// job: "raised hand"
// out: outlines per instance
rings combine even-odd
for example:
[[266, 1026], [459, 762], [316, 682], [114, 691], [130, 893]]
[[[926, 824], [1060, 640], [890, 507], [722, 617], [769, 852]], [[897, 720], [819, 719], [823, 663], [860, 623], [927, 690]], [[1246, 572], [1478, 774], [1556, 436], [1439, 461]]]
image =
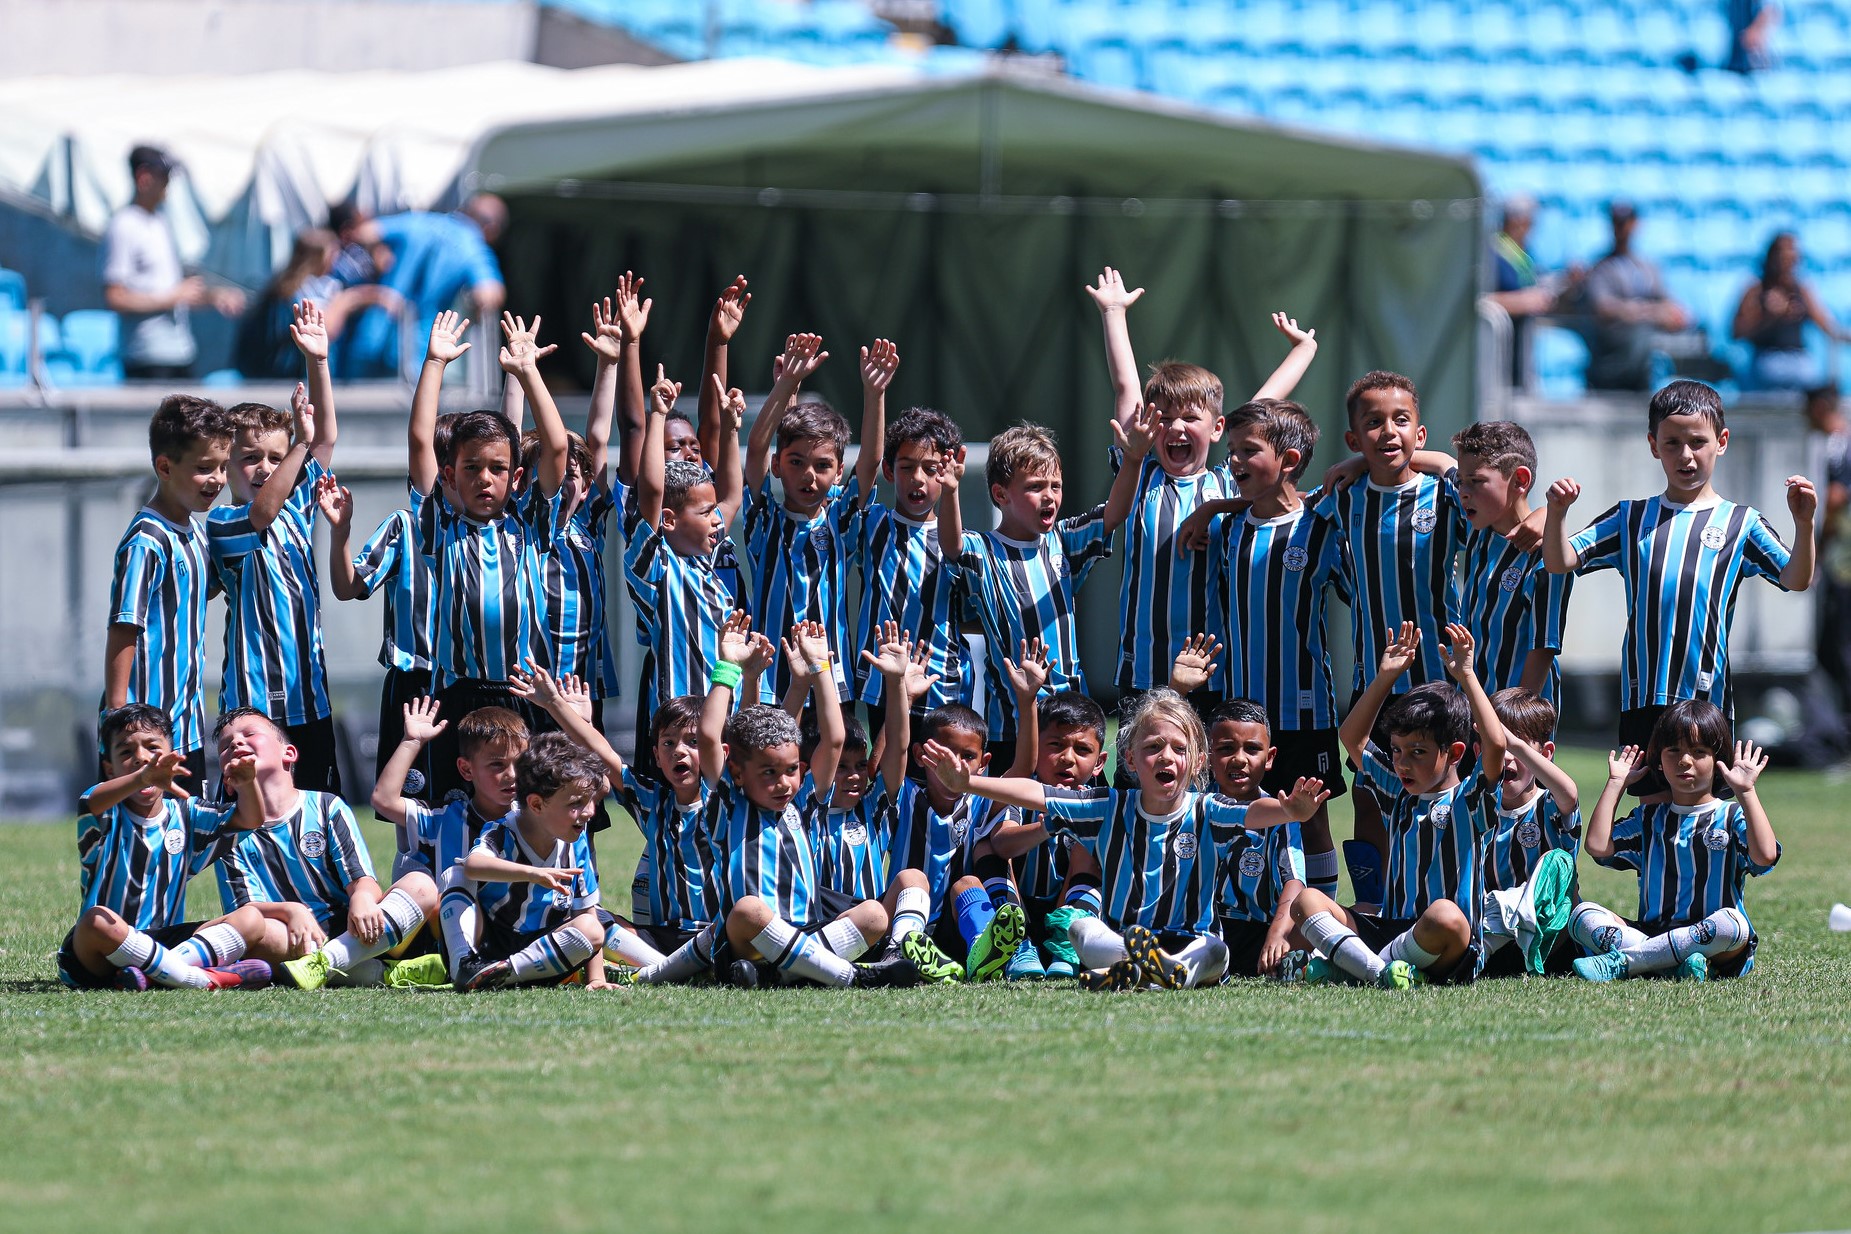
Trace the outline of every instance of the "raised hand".
[[1162, 420], [1161, 413], [1155, 404], [1146, 404], [1138, 409], [1126, 424], [1114, 420], [1111, 426], [1116, 443], [1123, 453], [1126, 463], [1145, 458], [1161, 431]]
[[800, 384], [817, 371], [830, 353], [821, 349], [822, 340], [820, 335], [799, 333], [788, 336], [785, 349], [780, 358], [781, 362], [776, 380], [795, 386]]
[[621, 359], [623, 340], [610, 297], [606, 297], [600, 302], [595, 300], [592, 305], [593, 329], [589, 332], [581, 332], [581, 339], [598, 357], [600, 363], [615, 364]]
[[317, 479], [315, 493], [317, 504], [333, 528], [350, 528], [353, 512], [353, 504], [350, 490], [339, 484], [337, 476], [327, 472]]
[[1441, 649], [1442, 661], [1449, 676], [1462, 684], [1473, 676], [1475, 669], [1474, 655], [1475, 641], [1469, 629], [1458, 623], [1449, 623], [1444, 627], [1445, 639]]
[[734, 610], [723, 623], [718, 650], [722, 661], [744, 667], [753, 654], [753, 641], [750, 628], [752, 619], [744, 610]]
[[471, 344], [462, 341], [471, 323], [453, 310], [445, 310], [438, 314], [432, 325], [427, 346], [427, 359], [447, 364], [456, 360], [470, 348]]
[[709, 330], [718, 342], [728, 345], [742, 322], [745, 310], [752, 298], [747, 288], [747, 278], [739, 274], [728, 287], [723, 290], [715, 304], [710, 317]]
[[743, 425], [746, 408], [746, 401], [743, 392], [737, 388], [726, 388], [717, 373], [710, 375], [711, 386], [717, 399], [723, 423], [729, 426], [732, 433], [736, 436]]
[[1392, 635], [1390, 641], [1383, 650], [1378, 667], [1378, 674], [1399, 677], [1419, 660], [1421, 640], [1418, 629], [1414, 621], [1404, 622]]
[[565, 674], [556, 680], [557, 695], [562, 704], [589, 724], [593, 718], [593, 700], [589, 684], [576, 674]]
[[901, 686], [909, 705], [926, 696], [941, 679], [939, 674], [930, 673], [927, 668], [931, 652], [930, 641], [922, 638], [913, 644], [906, 671]]
[[1297, 780], [1290, 793], [1281, 794], [1280, 799], [1292, 821], [1303, 823], [1311, 819], [1330, 796], [1329, 792], [1324, 789], [1322, 780], [1312, 777], [1304, 777]]
[[295, 303], [292, 308], [292, 322], [290, 329], [292, 340], [298, 349], [311, 364], [328, 359], [330, 342], [322, 309], [314, 301], [304, 299]]
[[311, 443], [315, 440], [316, 411], [309, 399], [304, 386], [299, 382], [292, 396], [291, 412], [297, 422], [299, 430], [299, 443]]
[[898, 349], [890, 340], [876, 339], [871, 346], [860, 348], [860, 373], [864, 389], [870, 392], [884, 392], [890, 384], [899, 364]]
[[503, 370], [511, 374], [536, 368], [538, 360], [558, 350], [556, 343], [541, 347], [536, 342], [542, 319], [538, 316], [534, 317], [530, 326], [520, 317], [504, 310], [501, 322], [506, 341], [499, 354], [499, 361]]
[[918, 761], [950, 791], [962, 795], [969, 792], [970, 773], [956, 753], [936, 741], [928, 739], [918, 747]]
[[862, 659], [887, 679], [903, 678], [911, 661], [912, 643], [910, 635], [902, 631], [898, 623], [892, 620], [887, 620], [881, 624], [878, 634], [878, 653], [866, 650], [862, 652]]
[[1732, 765], [1722, 766], [1717, 769], [1726, 783], [1738, 798], [1752, 791], [1759, 777], [1768, 765], [1768, 757], [1765, 751], [1750, 741], [1736, 741]]
[[1118, 270], [1109, 266], [1104, 268], [1095, 285], [1083, 288], [1102, 313], [1126, 310], [1144, 294], [1144, 289], [1127, 290], [1122, 276]]
[[1042, 639], [1022, 640], [1019, 645], [1019, 660], [1004, 659], [1005, 672], [1016, 695], [1020, 698], [1037, 697], [1051, 677], [1051, 667], [1046, 644]]
[[624, 343], [635, 345], [646, 328], [653, 305], [653, 299], [642, 299], [643, 278], [626, 271], [618, 280], [615, 291], [617, 322]]
[[[157, 757], [155, 761], [144, 766], [139, 773], [141, 782], [145, 787], [158, 788], [164, 793], [184, 799], [190, 798], [191, 793], [175, 781], [180, 777], [192, 774], [185, 768], [185, 755], [177, 751], [170, 751]], [[221, 770], [228, 785], [231, 781], [228, 768], [235, 759], [227, 762]], [[256, 761], [247, 757], [253, 777]]]
[[650, 413], [654, 415], [667, 416], [681, 396], [682, 385], [667, 378], [665, 368], [659, 364], [657, 378], [650, 388]]
[[1577, 481], [1571, 478], [1565, 477], [1554, 481], [1547, 490], [1545, 499], [1548, 507], [1560, 511], [1566, 511], [1581, 495], [1581, 487]]
[[1637, 745], [1629, 745], [1618, 751], [1610, 751], [1608, 758], [1610, 781], [1626, 781], [1634, 779], [1643, 771], [1644, 752]]
[[1198, 633], [1187, 639], [1175, 659], [1170, 676], [1171, 688], [1185, 695], [1206, 687], [1211, 679], [1215, 663], [1223, 648], [1218, 639], [1211, 635]]
[[747, 659], [741, 662], [742, 672], [748, 676], [756, 675], [762, 676], [776, 660], [777, 648], [771, 639], [761, 632], [753, 631], [750, 636], [750, 649]]
[[1295, 319], [1281, 311], [1272, 313], [1272, 321], [1276, 329], [1283, 334], [1295, 344], [1306, 342], [1315, 342], [1315, 329], [1300, 329]]
[[1798, 523], [1808, 523], [1814, 519], [1817, 511], [1817, 494], [1812, 481], [1802, 476], [1794, 475], [1785, 480], [1787, 502], [1790, 512]]
[[814, 675], [824, 671], [829, 663], [830, 653], [826, 627], [819, 621], [804, 621], [796, 624], [792, 630], [796, 645]]
[[404, 719], [403, 740], [427, 744], [448, 727], [448, 720], [438, 720], [440, 705], [436, 699], [429, 697], [420, 697], [404, 705], [403, 714]]

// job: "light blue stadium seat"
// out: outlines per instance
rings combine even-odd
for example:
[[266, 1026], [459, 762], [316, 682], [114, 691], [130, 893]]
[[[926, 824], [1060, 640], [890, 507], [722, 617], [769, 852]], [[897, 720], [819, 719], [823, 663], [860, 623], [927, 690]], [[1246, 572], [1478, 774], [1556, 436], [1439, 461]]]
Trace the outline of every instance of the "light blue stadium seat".
[[1530, 10], [1522, 28], [1524, 48], [1528, 58], [1538, 63], [1552, 66], [1571, 59], [1586, 59], [1588, 55], [1578, 16], [1559, 3], [1550, 3], [1546, 0]]
[[1141, 84], [1138, 58], [1129, 46], [1121, 42], [1093, 42], [1078, 49], [1070, 55], [1069, 63], [1074, 75], [1097, 85], [1130, 90], [1139, 88]]
[[114, 312], [103, 310], [76, 310], [65, 315], [62, 323], [63, 349], [83, 374], [103, 378], [113, 373], [120, 380], [119, 343], [120, 318]]
[[15, 385], [23, 383], [28, 373], [29, 333], [29, 316], [22, 310], [0, 307], [0, 382]]
[[1474, 7], [1469, 18], [1470, 41], [1477, 59], [1489, 61], [1522, 60], [1529, 54], [1527, 40], [1514, 12], [1504, 4], [1488, 3]]
[[1055, 0], [1012, 0], [1014, 35], [1020, 48], [1029, 52], [1047, 52], [1057, 49], [1060, 39], [1062, 6]]
[[23, 273], [9, 269], [0, 268], [0, 308], [25, 309], [28, 300], [27, 287]]
[[1002, 0], [941, 0], [939, 12], [941, 21], [950, 28], [959, 43], [967, 46], [989, 48], [999, 47], [1008, 37], [1010, 30], [1009, 6]]
[[242, 385], [244, 381], [243, 375], [235, 369], [220, 369], [208, 373], [202, 378], [200, 384], [207, 387], [220, 388]]
[[1588, 348], [1582, 337], [1573, 331], [1559, 327], [1545, 326], [1536, 330], [1532, 339], [1533, 359], [1543, 394], [1551, 399], [1575, 399], [1585, 391], [1585, 374], [1588, 361]]
[[1635, 35], [1643, 62], [1648, 64], [1669, 65], [1680, 55], [1689, 50], [1691, 45], [1683, 15], [1677, 11], [1656, 4], [1637, 9], [1634, 14]]
[[1589, 62], [1600, 64], [1624, 64], [1642, 60], [1629, 13], [1615, 5], [1604, 3], [1580, 5], [1577, 18], [1582, 53]]
[[815, 0], [809, 7], [809, 16], [820, 37], [828, 42], [884, 44], [894, 32], [894, 27], [874, 14], [866, 5], [855, 0]]

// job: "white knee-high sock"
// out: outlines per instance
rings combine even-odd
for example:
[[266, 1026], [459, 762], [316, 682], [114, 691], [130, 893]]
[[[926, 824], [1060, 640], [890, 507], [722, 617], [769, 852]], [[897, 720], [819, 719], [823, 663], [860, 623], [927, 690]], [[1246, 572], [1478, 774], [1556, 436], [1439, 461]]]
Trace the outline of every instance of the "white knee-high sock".
[[853, 983], [854, 971], [851, 963], [837, 955], [814, 936], [799, 933], [793, 925], [775, 917], [753, 940], [753, 946], [762, 958], [775, 965], [786, 977], [807, 979], [824, 985], [847, 986]]
[[1118, 961], [1128, 959], [1128, 951], [1122, 937], [1095, 915], [1077, 916], [1070, 924], [1069, 938], [1084, 965], [1089, 969], [1103, 969]]
[[170, 954], [180, 962], [203, 968], [216, 967], [234, 962], [246, 954], [246, 941], [236, 928], [224, 922], [203, 926], [196, 934], [170, 950]]
[[1319, 853], [1309, 852], [1305, 853], [1307, 881], [1309, 886], [1333, 898], [1337, 895], [1339, 871], [1337, 854], [1333, 848]]
[[509, 958], [513, 983], [520, 984], [563, 976], [587, 962], [597, 949], [587, 936], [575, 927], [567, 925], [536, 940], [526, 948]]
[[924, 929], [930, 909], [930, 896], [925, 888], [907, 887], [901, 889], [896, 899], [896, 907], [890, 931], [893, 942], [897, 944], [909, 935]]
[[1217, 983], [1227, 971], [1230, 959], [1229, 949], [1223, 940], [1213, 935], [1203, 935], [1197, 937], [1181, 950], [1175, 953], [1175, 958], [1184, 965], [1188, 973], [1188, 984], [1191, 988]]
[[869, 943], [853, 920], [845, 916], [828, 923], [820, 933], [821, 940], [834, 954], [852, 962], [868, 950]]
[[636, 981], [641, 984], [676, 983], [692, 980], [711, 968], [716, 926], [708, 924], [670, 955], [641, 969], [636, 976]]
[[446, 873], [443, 878], [443, 890], [440, 902], [440, 926], [447, 954], [449, 970], [453, 979], [463, 957], [472, 953], [476, 945], [479, 911], [475, 898], [473, 884], [462, 877], [459, 868]]
[[625, 928], [622, 924], [614, 922], [607, 927], [603, 948], [605, 959], [642, 969], [662, 962], [667, 958], [635, 931]]
[[1418, 969], [1425, 970], [1437, 960], [1438, 956], [1421, 947], [1414, 937], [1413, 929], [1409, 928], [1392, 940], [1379, 954], [1385, 965], [1399, 959]]
[[422, 925], [425, 919], [423, 911], [413, 899], [402, 890], [392, 889], [378, 904], [385, 921], [379, 937], [372, 943], [364, 942], [350, 931], [326, 942], [321, 949], [335, 969], [347, 970], [359, 962], [388, 952]]
[[1303, 936], [1342, 971], [1372, 985], [1386, 967], [1386, 963], [1365, 945], [1356, 934], [1329, 912], [1312, 914], [1300, 927]]
[[106, 959], [117, 968], [134, 967], [142, 969], [158, 984], [175, 988], [211, 988], [211, 980], [200, 967], [181, 960], [142, 931], [132, 929], [127, 938]]
[[1626, 924], [1617, 914], [1595, 903], [1583, 902], [1574, 909], [1569, 925], [1569, 932], [1572, 939], [1590, 954], [1621, 950], [1644, 942], [1648, 936]]
[[1733, 908], [1724, 908], [1689, 926], [1681, 927], [1624, 948], [1622, 954], [1626, 957], [1628, 972], [1635, 974], [1669, 970], [1676, 967], [1692, 954], [1711, 956], [1733, 951], [1749, 941], [1750, 928], [1745, 916]]

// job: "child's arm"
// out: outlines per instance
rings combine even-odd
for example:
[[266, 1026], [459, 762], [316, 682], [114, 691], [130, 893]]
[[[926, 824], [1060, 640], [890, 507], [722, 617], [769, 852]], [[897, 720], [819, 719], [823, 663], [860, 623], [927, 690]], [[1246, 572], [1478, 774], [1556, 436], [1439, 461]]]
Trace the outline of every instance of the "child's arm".
[[703, 458], [711, 460], [717, 457], [724, 430], [723, 423], [713, 414], [718, 404], [710, 405], [708, 391], [714, 379], [718, 378], [720, 390], [728, 387], [728, 354], [730, 343], [742, 323], [745, 310], [751, 299], [746, 278], [740, 274], [719, 296], [710, 315], [705, 343], [696, 430]]
[[1552, 574], [1572, 573], [1580, 564], [1579, 556], [1573, 548], [1565, 524], [1565, 516], [1568, 509], [1580, 496], [1579, 483], [1571, 478], [1562, 478], [1551, 484], [1546, 495], [1546, 508], [1542, 548], [1545, 567]]
[[238, 800], [230, 821], [231, 826], [240, 830], [254, 830], [264, 825], [267, 813], [264, 796], [258, 784], [255, 755], [248, 755], [227, 760], [221, 767], [222, 784], [231, 788]]
[[882, 623], [879, 636], [879, 654], [863, 650], [863, 659], [883, 677], [885, 718], [883, 729], [880, 773], [890, 790], [899, 785], [905, 776], [907, 753], [911, 743], [910, 726], [911, 699], [905, 687], [913, 653], [910, 636], [901, 632], [897, 622], [890, 620]]
[[1795, 541], [1787, 564], [1780, 573], [1780, 584], [1792, 592], [1805, 591], [1811, 586], [1815, 571], [1817, 494], [1811, 481], [1801, 476], [1791, 476], [1786, 480], [1788, 505], [1795, 522]]
[[1014, 760], [1003, 774], [1009, 777], [1033, 777], [1039, 758], [1038, 699], [1052, 672], [1044, 640], [1021, 640], [1018, 660], [1004, 660], [1005, 671], [1010, 680], [1016, 703], [1017, 733]]
[[538, 867], [507, 861], [479, 848], [472, 848], [463, 863], [464, 876], [471, 881], [511, 883], [518, 882], [530, 882], [557, 892], [572, 892], [576, 878], [584, 871], [576, 867], [568, 868]]
[[1743, 811], [1747, 824], [1748, 855], [1751, 861], [1760, 866], [1771, 866], [1779, 857], [1779, 844], [1756, 788], [1757, 779], [1769, 762], [1766, 753], [1752, 742], [1738, 741], [1735, 747], [1733, 765], [1720, 768], [1721, 775], [1732, 790]]
[[346, 888], [349, 904], [347, 919], [349, 930], [363, 942], [370, 944], [377, 941], [383, 931], [385, 920], [379, 905], [384, 893], [376, 880], [370, 876], [362, 876], [349, 883]]
[[651, 527], [659, 527], [665, 492], [665, 423], [668, 414], [681, 394], [681, 385], [668, 380], [664, 369], [659, 365], [657, 379], [650, 392], [647, 429], [640, 463], [636, 478], [636, 498], [639, 517]]
[[1419, 657], [1420, 637], [1415, 622], [1403, 622], [1392, 641], [1384, 648], [1377, 672], [1344, 719], [1339, 730], [1339, 737], [1349, 758], [1360, 768], [1378, 712], [1391, 693], [1395, 682]]
[[1289, 793], [1282, 793], [1277, 798], [1263, 797], [1245, 806], [1244, 825], [1251, 830], [1264, 830], [1291, 822], [1303, 823], [1313, 817], [1330, 796], [1321, 779], [1300, 777]]
[[1175, 539], [1178, 552], [1207, 550], [1211, 545], [1211, 528], [1215, 519], [1225, 514], [1243, 514], [1252, 503], [1240, 498], [1205, 500], [1185, 519], [1176, 532]]
[[116, 805], [146, 788], [159, 787], [163, 793], [184, 800], [192, 796], [190, 791], [175, 782], [178, 777], [189, 774], [185, 766], [185, 755], [176, 751], [169, 751], [136, 771], [96, 784], [83, 795], [82, 804], [89, 814], [100, 817]]
[[771, 391], [753, 423], [743, 461], [744, 480], [754, 491], [762, 484], [769, 468], [769, 461], [778, 428], [790, 402], [803, 380], [815, 372], [828, 357], [828, 353], [821, 350], [821, 337], [813, 334], [793, 334], [788, 337], [779, 372]]
[[953, 752], [935, 741], [927, 740], [920, 747], [919, 761], [929, 774], [934, 774], [947, 789], [959, 795], [974, 794], [1005, 804], [1036, 811], [1045, 810], [1047, 800], [1045, 787], [1038, 781], [1022, 777], [972, 777]]
[[1643, 758], [1642, 750], [1635, 746], [1629, 746], [1620, 751], [1609, 753], [1609, 775], [1596, 802], [1582, 845], [1588, 856], [1598, 862], [1613, 857], [1612, 833], [1617, 807], [1627, 782], [1638, 775]]
[[1283, 958], [1292, 949], [1289, 938], [1295, 924], [1292, 918], [1292, 905], [1306, 886], [1301, 880], [1294, 878], [1286, 881], [1281, 889], [1274, 916], [1269, 923], [1258, 961], [1258, 969], [1263, 974], [1274, 972]]
[[1156, 405], [1149, 405], [1136, 412], [1127, 423], [1114, 420], [1111, 427], [1116, 442], [1122, 452], [1122, 460], [1104, 508], [1104, 523], [1108, 536], [1123, 525], [1136, 502], [1143, 461], [1160, 429], [1161, 421]]
[[[608, 484], [609, 444], [621, 380], [629, 349], [624, 341], [609, 296], [592, 304], [592, 331], [581, 333], [581, 339], [594, 354], [596, 365], [588, 403], [585, 438], [592, 465], [592, 475], [587, 478], [588, 484]], [[619, 477], [627, 484], [634, 483], [635, 463], [641, 452], [644, 410], [640, 399], [633, 405], [626, 404], [624, 425], [620, 433]]]
[[311, 441], [311, 454], [324, 469], [330, 466], [338, 432], [329, 356], [330, 344], [329, 334], [322, 310], [312, 300], [301, 300], [293, 306], [294, 320], [290, 329], [292, 339], [304, 358], [307, 369], [307, 395], [317, 414], [317, 422], [311, 435], [298, 426], [298, 440]]
[[315, 408], [310, 404], [304, 388], [299, 382], [292, 398], [292, 408], [295, 424], [295, 438], [289, 449], [265, 483], [254, 494], [248, 511], [248, 520], [253, 531], [260, 532], [272, 525], [293, 493], [315, 438], [317, 414]]
[[435, 490], [440, 478], [440, 466], [435, 451], [435, 431], [444, 374], [447, 364], [461, 357], [471, 345], [461, 341], [471, 323], [453, 311], [445, 310], [437, 315], [430, 332], [427, 353], [414, 394], [408, 431], [409, 447], [409, 474], [413, 489], [427, 496]]
[[330, 529], [330, 588], [336, 598], [344, 601], [364, 598], [363, 591], [354, 563], [350, 544], [353, 510], [352, 496], [349, 490], [340, 484], [337, 477], [330, 473], [320, 477], [317, 482], [316, 498]]
[[513, 425], [518, 436], [524, 432], [525, 399], [523, 390], [518, 380], [504, 369], [504, 382], [498, 410]]
[[1543, 694], [1551, 674], [1551, 670], [1558, 654], [1552, 649], [1536, 648], [1526, 653], [1523, 668], [1520, 675], [1519, 686], [1539, 695]]
[[735, 611], [728, 618], [722, 630], [719, 645], [720, 663], [714, 666], [710, 687], [704, 702], [698, 725], [698, 739], [703, 779], [710, 785], [717, 784], [724, 768], [724, 729], [732, 712], [738, 681], [734, 673], [744, 676], [741, 666], [752, 653], [748, 617], [743, 611]]
[[1134, 350], [1129, 337], [1127, 317], [1128, 310], [1144, 293], [1143, 287], [1128, 291], [1118, 270], [1106, 266], [1095, 285], [1083, 288], [1100, 312], [1103, 326], [1108, 370], [1114, 393], [1114, 421], [1127, 427], [1144, 405]]
[[962, 556], [963, 534], [959, 491], [966, 464], [966, 450], [961, 444], [945, 463], [945, 477], [938, 508], [939, 542], [942, 557], [947, 562], [955, 562]]
[[1461, 624], [1449, 623], [1445, 628], [1446, 641], [1442, 647], [1442, 658], [1446, 671], [1465, 691], [1479, 739], [1479, 766], [1485, 783], [1494, 784], [1503, 767], [1506, 744], [1505, 730], [1476, 674], [1474, 660], [1475, 642], [1469, 630]]
[[818, 731], [818, 741], [809, 760], [811, 778], [817, 786], [831, 786], [845, 744], [846, 730], [829, 660], [829, 648], [826, 629], [821, 622], [805, 621], [792, 626], [791, 637], [785, 640], [785, 654], [791, 663], [793, 679], [797, 676], [800, 664], [808, 678]]
[[886, 393], [899, 364], [897, 348], [891, 341], [877, 338], [871, 346], [862, 348], [860, 371], [864, 396], [863, 422], [855, 472], [860, 504], [865, 505], [872, 500], [880, 472], [880, 464], [884, 445]]
[[402, 739], [379, 774], [371, 798], [371, 804], [377, 816], [396, 825], [398, 852], [409, 852], [412, 846], [405, 830], [405, 821], [410, 809], [417, 804], [403, 795], [405, 780], [424, 747], [448, 726], [448, 720], [437, 720], [440, 707], [435, 698], [423, 697], [411, 701], [403, 706], [404, 727]]
[[[775, 661], [777, 648], [763, 632], [753, 631], [750, 635], [750, 650], [747, 658], [741, 665], [743, 676], [736, 694], [738, 698], [756, 701], [760, 696], [763, 675]], [[793, 714], [801, 714], [801, 701], [798, 712]]]
[[[529, 660], [526, 674], [510, 682], [512, 692], [545, 710], [558, 724], [561, 731], [582, 747], [600, 758], [605, 764], [610, 781], [614, 786], [620, 781], [624, 765], [621, 756], [591, 722], [585, 713], [589, 706], [589, 690], [574, 679], [564, 682], [555, 679], [546, 669]], [[585, 708], [578, 706], [579, 694], [584, 696]]]
[[1209, 634], [1196, 634], [1187, 639], [1173, 662], [1169, 683], [1171, 689], [1185, 696], [1206, 687], [1212, 679], [1216, 660], [1222, 649], [1218, 639]]
[[[1573, 778], [1538, 749], [1516, 734], [1506, 729], [1505, 736], [1508, 750], [1531, 771], [1537, 781], [1552, 798], [1563, 813], [1571, 813], [1578, 808], [1578, 788]], [[1484, 766], [1490, 768], [1488, 761]]]
[[555, 343], [541, 348], [536, 341], [542, 318], [536, 316], [530, 328], [521, 318], [505, 312], [501, 322], [507, 340], [498, 355], [501, 366], [520, 386], [533, 408], [536, 432], [542, 448], [533, 482], [543, 496], [549, 498], [558, 492], [564, 481], [570, 450], [569, 436], [559, 412], [539, 373], [538, 361], [558, 349]]
[[1273, 325], [1294, 344], [1288, 355], [1273, 372], [1254, 395], [1252, 400], [1289, 398], [1316, 355], [1317, 345], [1314, 329], [1301, 330], [1295, 319], [1282, 312], [1275, 312], [1272, 316]]
[[140, 627], [124, 622], [114, 622], [109, 627], [106, 641], [104, 710], [112, 710], [126, 705], [129, 683], [133, 673], [136, 649], [142, 632]]
[[717, 451], [713, 467], [716, 501], [722, 513], [723, 525], [729, 527], [743, 502], [744, 490], [740, 450], [740, 435], [746, 407], [743, 392], [737, 388], [716, 389], [710, 392], [716, 399], [713, 416], [718, 424]]

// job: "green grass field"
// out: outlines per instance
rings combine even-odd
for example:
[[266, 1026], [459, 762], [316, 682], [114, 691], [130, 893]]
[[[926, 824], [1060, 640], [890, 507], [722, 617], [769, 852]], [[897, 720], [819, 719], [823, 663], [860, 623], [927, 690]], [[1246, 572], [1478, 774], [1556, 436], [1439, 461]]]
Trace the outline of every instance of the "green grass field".
[[[51, 955], [75, 911], [75, 851], [69, 826], [1, 826], [0, 1111], [12, 1146], [0, 1155], [0, 1228], [23, 1230], [441, 1229], [832, 1230], [1448, 1230], [1783, 1231], [1851, 1226], [1851, 938], [1827, 932], [1826, 908], [1851, 894], [1844, 785], [1791, 772], [1764, 781], [1767, 806], [1786, 847], [1781, 866], [1749, 888], [1761, 959], [1748, 979], [1705, 985], [1507, 981], [1407, 994], [1247, 984], [1179, 995], [1086, 996], [1068, 986], [901, 991], [559, 990], [463, 996], [362, 991], [79, 996], [55, 985]], [[1582, 862], [1585, 893], [1627, 911], [1632, 883]], [[1582, 753], [1566, 758], [1592, 796], [1602, 764]], [[196, 885], [196, 910], [216, 913], [216, 888]], [[611, 845], [605, 867], [621, 870], [633, 853]]]

